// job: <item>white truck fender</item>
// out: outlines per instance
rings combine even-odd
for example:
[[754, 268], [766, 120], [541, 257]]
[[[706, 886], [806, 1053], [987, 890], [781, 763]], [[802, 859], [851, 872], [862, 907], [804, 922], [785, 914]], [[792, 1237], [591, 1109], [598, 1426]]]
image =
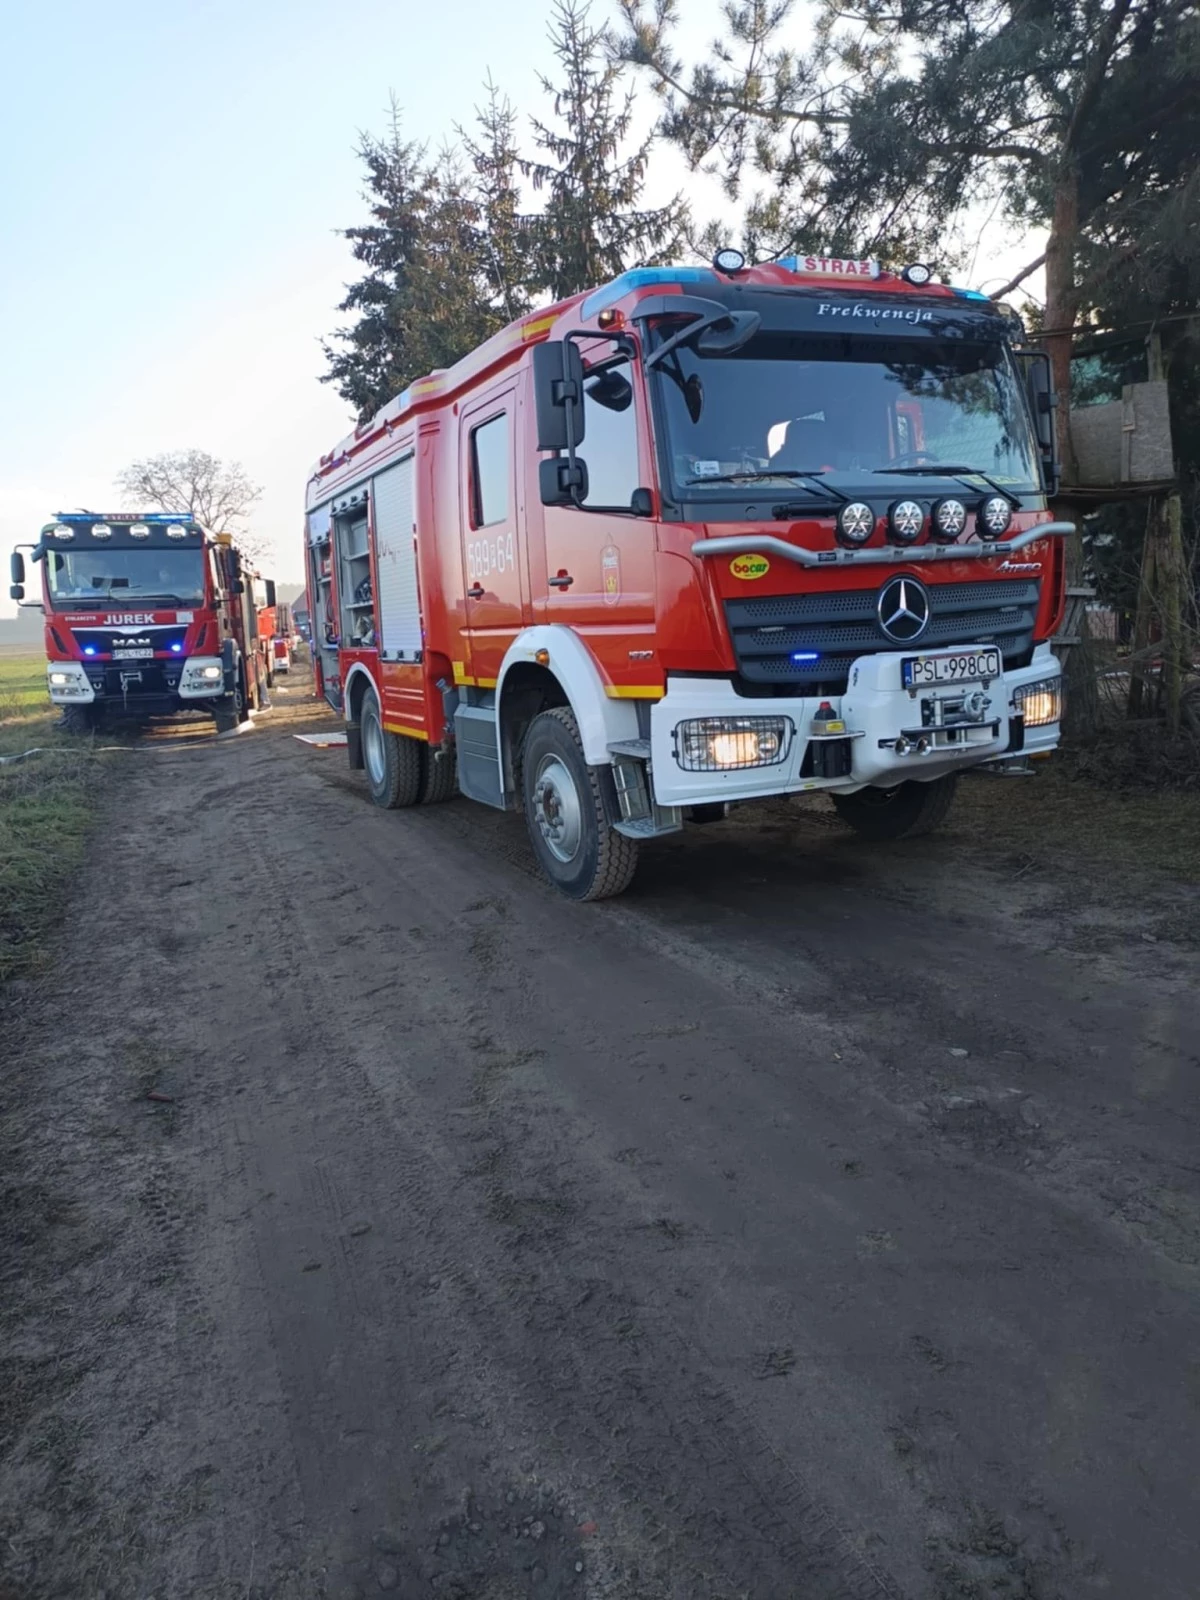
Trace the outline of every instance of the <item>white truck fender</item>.
[[[591, 767], [611, 764], [610, 743], [638, 738], [637, 707], [630, 701], [609, 696], [591, 652], [573, 629], [557, 623], [529, 627], [515, 638], [505, 654], [496, 685], [496, 711], [502, 706], [505, 679], [512, 666], [524, 663], [541, 665], [560, 682], [577, 720], [585, 758]], [[502, 721], [497, 714], [498, 756], [504, 771]], [[538, 652], [545, 652], [549, 659], [543, 663], [537, 661]]]

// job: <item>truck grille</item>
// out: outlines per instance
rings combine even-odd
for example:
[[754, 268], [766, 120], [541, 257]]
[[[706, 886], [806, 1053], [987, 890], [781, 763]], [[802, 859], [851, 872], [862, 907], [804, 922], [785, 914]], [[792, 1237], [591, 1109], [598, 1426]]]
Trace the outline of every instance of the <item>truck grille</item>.
[[[741, 678], [749, 685], [785, 685], [791, 691], [837, 693], [845, 689], [851, 662], [860, 655], [881, 651], [912, 654], [955, 644], [994, 643], [1000, 647], [1006, 666], [1016, 665], [1031, 650], [1040, 590], [1039, 579], [994, 580], [926, 585], [931, 607], [930, 621], [918, 642], [901, 647], [884, 634], [877, 617], [878, 588], [728, 600], [724, 607]], [[819, 659], [797, 662], [795, 655], [812, 653]]]

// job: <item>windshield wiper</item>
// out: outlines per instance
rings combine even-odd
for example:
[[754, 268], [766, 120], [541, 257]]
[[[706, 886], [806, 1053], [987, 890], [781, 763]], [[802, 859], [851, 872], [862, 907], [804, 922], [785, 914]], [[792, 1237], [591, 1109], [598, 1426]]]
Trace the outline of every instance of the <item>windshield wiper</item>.
[[983, 471], [974, 467], [951, 464], [923, 464], [911, 466], [872, 469], [874, 475], [972, 477], [979, 478], [997, 494], [1008, 500], [1013, 506], [1019, 508], [1020, 500]]
[[822, 481], [823, 470], [807, 471], [792, 469], [766, 469], [754, 471], [694, 477], [683, 481], [686, 486], [714, 483], [760, 482], [776, 479], [793, 479], [804, 482], [810, 482], [819, 490], [839, 503], [843, 503], [846, 498], [842, 493]]

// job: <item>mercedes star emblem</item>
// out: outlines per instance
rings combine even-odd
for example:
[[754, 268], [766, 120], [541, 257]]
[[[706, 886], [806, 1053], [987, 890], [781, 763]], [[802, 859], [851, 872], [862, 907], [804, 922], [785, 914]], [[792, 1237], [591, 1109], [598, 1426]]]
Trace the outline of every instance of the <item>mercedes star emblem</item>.
[[927, 589], [913, 577], [903, 576], [891, 579], [880, 590], [877, 606], [877, 613], [881, 629], [888, 638], [898, 643], [907, 644], [917, 640], [925, 630], [930, 620], [930, 604]]

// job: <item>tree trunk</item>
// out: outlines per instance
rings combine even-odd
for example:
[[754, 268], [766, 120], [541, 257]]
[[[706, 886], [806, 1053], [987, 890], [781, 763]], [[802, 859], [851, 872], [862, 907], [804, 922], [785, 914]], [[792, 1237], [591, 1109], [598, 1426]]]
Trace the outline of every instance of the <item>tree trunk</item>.
[[[1079, 225], [1078, 173], [1067, 156], [1056, 181], [1053, 212], [1046, 254], [1046, 311], [1044, 343], [1051, 360], [1053, 386], [1059, 400], [1055, 416], [1064, 488], [1054, 507], [1057, 519], [1074, 522], [1076, 529], [1066, 545], [1066, 580], [1068, 588], [1082, 584], [1086, 576], [1082, 536], [1084, 505], [1071, 500], [1070, 489], [1078, 485], [1078, 466], [1069, 424], [1072, 343], [1079, 305], [1076, 266]], [[1095, 732], [1099, 721], [1099, 702], [1095, 658], [1084, 615], [1080, 620], [1078, 642], [1060, 645], [1066, 692], [1065, 730], [1073, 737], [1086, 737]]]
[[1069, 488], [1078, 483], [1078, 467], [1069, 426], [1071, 348], [1079, 301], [1076, 273], [1076, 260], [1079, 226], [1078, 176], [1073, 167], [1065, 165], [1059, 175], [1055, 193], [1053, 213], [1046, 253], [1046, 298], [1044, 343], [1050, 356], [1054, 387], [1058, 397], [1056, 420], [1064, 483]]
[[1127, 714], [1131, 720], [1136, 720], [1147, 714], [1146, 699], [1146, 661], [1144, 657], [1151, 643], [1154, 613], [1154, 597], [1156, 592], [1155, 565], [1157, 551], [1156, 526], [1158, 515], [1158, 501], [1152, 497], [1148, 503], [1147, 518], [1139, 576], [1137, 604], [1132, 644], [1132, 658]]
[[1183, 619], [1185, 564], [1182, 534], [1182, 499], [1177, 493], [1169, 496], [1163, 508], [1160, 583], [1162, 618], [1164, 690], [1168, 731], [1173, 738], [1180, 734], [1183, 684], [1188, 664], [1185, 660], [1185, 633]]

